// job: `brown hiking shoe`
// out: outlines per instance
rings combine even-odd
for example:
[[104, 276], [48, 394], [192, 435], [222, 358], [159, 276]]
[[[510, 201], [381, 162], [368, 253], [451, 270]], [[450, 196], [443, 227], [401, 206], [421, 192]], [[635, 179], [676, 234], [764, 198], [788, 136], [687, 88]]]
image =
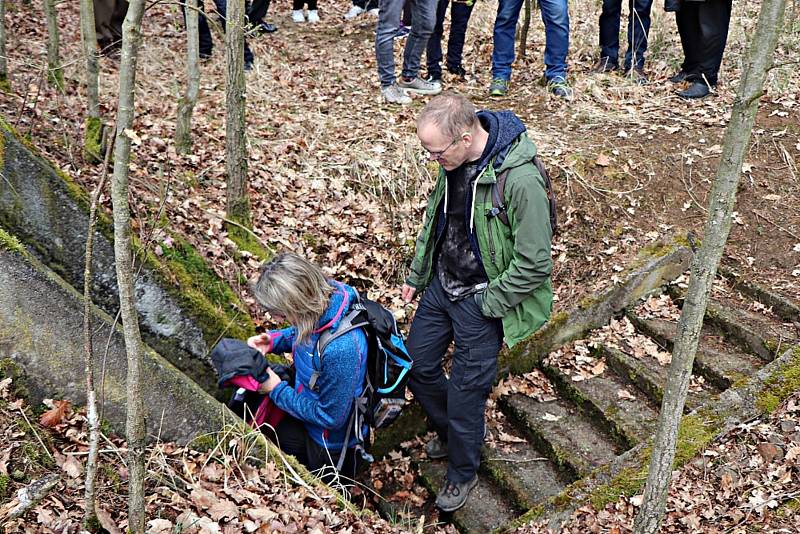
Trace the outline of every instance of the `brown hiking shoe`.
[[600, 74], [609, 72], [618, 71], [619, 67], [618, 63], [614, 62], [608, 56], [602, 56], [592, 68], [592, 72]]

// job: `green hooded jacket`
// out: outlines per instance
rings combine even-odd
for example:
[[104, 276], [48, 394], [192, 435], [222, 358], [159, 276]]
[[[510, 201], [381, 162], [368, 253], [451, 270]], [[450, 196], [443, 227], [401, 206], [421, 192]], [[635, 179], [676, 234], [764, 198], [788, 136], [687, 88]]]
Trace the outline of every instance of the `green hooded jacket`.
[[[513, 141], [507, 154], [498, 168], [494, 168], [495, 158], [482, 170], [473, 183], [471, 228], [477, 241], [483, 266], [489, 279], [489, 284], [483, 295], [482, 312], [486, 317], [502, 318], [505, 342], [510, 348], [537, 330], [547, 321], [551, 313], [553, 297], [551, 278], [551, 229], [549, 215], [549, 203], [543, 179], [532, 162], [537, 148], [524, 132]], [[447, 192], [447, 180], [442, 167], [428, 202], [423, 227], [417, 239], [414, 259], [406, 283], [420, 292], [429, 285], [434, 275], [433, 268], [437, 237], [437, 219], [444, 216], [442, 204]], [[496, 182], [496, 176], [509, 168], [504, 189], [504, 199], [509, 221], [508, 227], [497, 217], [486, 216], [492, 208], [492, 187]]]

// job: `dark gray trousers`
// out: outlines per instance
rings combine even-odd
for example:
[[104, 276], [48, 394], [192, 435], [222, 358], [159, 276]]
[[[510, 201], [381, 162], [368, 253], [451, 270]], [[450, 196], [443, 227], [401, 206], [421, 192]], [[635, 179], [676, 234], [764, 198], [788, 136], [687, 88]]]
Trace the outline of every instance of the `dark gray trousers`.
[[[412, 324], [407, 346], [414, 361], [408, 386], [419, 401], [440, 438], [447, 442], [449, 455], [447, 477], [451, 482], [460, 483], [470, 480], [475, 474], [480, 463], [480, 451], [484, 438], [484, 412], [487, 399], [497, 372], [497, 356], [502, 344], [502, 324], [500, 320], [484, 317], [472, 297], [454, 303], [449, 300], [437, 278], [423, 294]], [[452, 340], [456, 343], [449, 380], [444, 374], [442, 360]]]

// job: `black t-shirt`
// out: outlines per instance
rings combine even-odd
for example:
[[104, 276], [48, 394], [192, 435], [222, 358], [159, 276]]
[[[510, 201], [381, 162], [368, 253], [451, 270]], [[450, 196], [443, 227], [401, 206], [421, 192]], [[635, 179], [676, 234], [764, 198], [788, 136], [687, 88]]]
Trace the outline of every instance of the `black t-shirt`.
[[490, 138], [480, 158], [472, 162], [466, 162], [456, 169], [446, 172], [447, 190], [446, 225], [437, 260], [437, 275], [443, 288], [451, 300], [460, 300], [482, 289], [488, 281], [480, 260], [476, 255], [470, 242], [469, 231], [470, 217], [472, 210], [471, 202], [472, 190], [479, 171], [478, 164], [488, 158], [496, 137], [490, 131]]

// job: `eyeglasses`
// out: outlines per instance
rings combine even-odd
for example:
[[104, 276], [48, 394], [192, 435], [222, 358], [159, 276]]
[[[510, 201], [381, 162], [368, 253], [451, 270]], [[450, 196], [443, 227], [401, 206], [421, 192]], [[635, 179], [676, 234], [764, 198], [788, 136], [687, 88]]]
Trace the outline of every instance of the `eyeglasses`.
[[446, 152], [462, 138], [457, 136], [445, 149], [436, 152], [425, 149], [428, 153], [431, 160], [435, 161], [439, 161], [444, 154]]

